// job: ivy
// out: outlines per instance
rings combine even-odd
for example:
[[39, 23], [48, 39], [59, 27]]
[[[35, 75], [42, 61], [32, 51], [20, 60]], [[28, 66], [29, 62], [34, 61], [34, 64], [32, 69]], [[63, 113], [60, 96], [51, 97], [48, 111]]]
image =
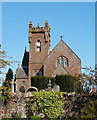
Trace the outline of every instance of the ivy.
[[57, 118], [61, 115], [63, 114], [63, 107], [62, 109], [63, 105], [62, 101], [63, 99], [63, 92], [53, 91], [46, 92], [48, 91], [44, 92], [34, 92], [32, 96], [32, 98], [30, 98], [27, 104], [28, 108], [28, 116], [30, 119], [32, 115], [42, 113], [44, 114], [46, 118]]

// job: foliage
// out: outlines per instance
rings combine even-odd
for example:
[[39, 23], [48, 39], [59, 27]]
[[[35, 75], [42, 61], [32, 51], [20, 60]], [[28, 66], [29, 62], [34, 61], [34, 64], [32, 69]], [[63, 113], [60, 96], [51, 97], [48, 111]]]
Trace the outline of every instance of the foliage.
[[72, 76], [72, 78], [74, 82], [74, 91], [77, 93], [81, 93], [82, 91], [82, 85], [78, 76]]
[[13, 119], [17, 119], [21, 118], [22, 114], [21, 112], [16, 113], [18, 112], [13, 112], [12, 115], [12, 119], [15, 118]]
[[38, 88], [38, 90], [47, 88], [47, 84], [49, 83], [49, 78], [51, 80], [52, 88], [54, 86], [55, 82], [55, 78], [51, 77], [39, 76], [35, 76], [31, 78], [31, 86], [34, 86]]
[[69, 92], [73, 92], [74, 90], [74, 84], [73, 77], [70, 75], [57, 75], [56, 78], [56, 84], [60, 86], [61, 91]]
[[85, 70], [84, 71], [82, 74], [78, 75], [79, 78], [82, 84], [83, 88], [83, 92], [85, 93], [89, 93], [90, 91], [90, 87], [92, 86], [93, 88], [95, 84], [96, 85], [97, 84], [97, 80], [95, 78], [95, 70], [94, 70], [90, 67], [91, 68], [87, 67], [86, 67], [81, 69]]
[[2, 97], [2, 102], [5, 106], [6, 105], [9, 99], [11, 94], [11, 90], [9, 89], [7, 88], [9, 87], [6, 87], [2, 86], [1, 90], [2, 88], [2, 94], [1, 99]]
[[47, 117], [45, 118], [59, 118], [57, 117], [63, 113], [63, 107], [62, 109], [63, 103], [62, 104], [63, 96], [63, 92], [54, 91], [51, 91], [47, 92], [34, 92], [32, 98], [30, 98], [27, 104], [28, 108], [28, 116], [30, 119], [31, 115], [42, 113]]
[[37, 115], [33, 115], [35, 116], [31, 116], [31, 120], [40, 120], [40, 117]]
[[80, 117], [83, 118], [96, 118], [97, 116], [97, 100], [89, 100], [84, 106], [81, 110], [81, 114]]
[[13, 72], [11, 68], [9, 68], [7, 74], [6, 72], [6, 76], [5, 81], [4, 81], [2, 86], [4, 86], [10, 88], [11, 88], [11, 83], [9, 82], [12, 82], [13, 76]]
[[[2, 74], [6, 74], [3, 72], [3, 69], [7, 66], [9, 66], [13, 63], [20, 62], [18, 61], [14, 61], [11, 59], [13, 58], [5, 54], [7, 53], [4, 51], [2, 51], [1, 47], [1, 43], [0, 45], [0, 75]], [[1, 79], [3, 78], [0, 77], [0, 82], [2, 82]]]
[[9, 61], [5, 59], [8, 58], [13, 58], [8, 56], [7, 56], [5, 51], [2, 51], [1, 48], [1, 43], [0, 46], [0, 74], [4, 73], [1, 71], [1, 69], [6, 67], [6, 66], [11, 64], [12, 62], [13, 64], [13, 61]]
[[21, 86], [19, 89], [19, 90], [21, 93], [25, 93], [25, 89], [24, 86]]
[[11, 68], [9, 68], [8, 72], [6, 74], [6, 78], [2, 85], [2, 102], [6, 105], [10, 97], [11, 93], [11, 83], [10, 82], [12, 81], [13, 77], [13, 72]]

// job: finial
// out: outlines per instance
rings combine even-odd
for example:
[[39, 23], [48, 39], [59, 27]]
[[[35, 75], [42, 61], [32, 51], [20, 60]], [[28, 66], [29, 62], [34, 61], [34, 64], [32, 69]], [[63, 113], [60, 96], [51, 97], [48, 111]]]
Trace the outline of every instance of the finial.
[[37, 28], [39, 28], [39, 24], [38, 22]]
[[45, 26], [48, 27], [48, 25], [49, 27], [48, 22], [46, 18]]
[[60, 36], [61, 38], [62, 41], [63, 36]]
[[32, 25], [31, 18], [29, 24], [30, 25]]
[[48, 23], [47, 18], [45, 23]]

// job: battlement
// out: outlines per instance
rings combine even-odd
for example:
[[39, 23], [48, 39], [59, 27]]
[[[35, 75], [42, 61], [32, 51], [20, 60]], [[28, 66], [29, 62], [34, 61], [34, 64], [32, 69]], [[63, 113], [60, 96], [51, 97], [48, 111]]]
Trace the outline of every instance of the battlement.
[[50, 28], [46, 27], [35, 27], [33, 26], [30, 30], [29, 28], [29, 32], [50, 32]]
[[33, 26], [31, 21], [30, 19], [29, 28], [29, 32], [35, 33], [36, 32], [50, 32], [50, 28], [47, 20], [46, 19], [45, 26], [46, 27], [40, 27], [38, 23], [37, 27]]

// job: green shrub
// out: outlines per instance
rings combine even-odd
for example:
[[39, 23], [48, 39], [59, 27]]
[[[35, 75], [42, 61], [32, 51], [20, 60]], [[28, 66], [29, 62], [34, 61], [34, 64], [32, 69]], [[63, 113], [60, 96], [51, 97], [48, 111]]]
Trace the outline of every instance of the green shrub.
[[55, 82], [55, 78], [51, 77], [39, 76], [35, 76], [31, 78], [31, 86], [34, 86], [38, 88], [38, 90], [42, 89], [46, 89], [47, 87], [48, 82], [49, 84], [49, 78], [51, 80], [52, 88], [54, 86]]
[[81, 110], [81, 112], [80, 117], [83, 118], [93, 118], [91, 119], [96, 118], [97, 118], [97, 100], [89, 100], [84, 106]]
[[31, 120], [40, 120], [40, 117], [37, 115], [33, 115], [35, 116], [31, 116]]
[[30, 98], [27, 104], [28, 108], [28, 112], [29, 116], [28, 114], [29, 117], [35, 113], [40, 114], [38, 113], [42, 113], [44, 114], [46, 118], [57, 118], [61, 115], [63, 114], [63, 110], [62, 106], [63, 108], [63, 102], [62, 104], [63, 98], [63, 92], [54, 91], [51, 91], [47, 92], [34, 92], [31, 100], [31, 98]]
[[73, 92], [74, 90], [74, 84], [73, 77], [70, 75], [57, 75], [56, 78], [56, 84], [60, 86], [60, 90], [62, 91], [69, 92]]
[[25, 89], [22, 85], [19, 89], [19, 90], [21, 93], [25, 93]]
[[13, 117], [16, 119], [22, 118], [21, 117], [22, 115], [20, 111], [19, 113], [18, 113]]
[[80, 82], [78, 77], [74, 76], [72, 78], [74, 82], [74, 91], [77, 93], [81, 93], [83, 91], [81, 82]]

